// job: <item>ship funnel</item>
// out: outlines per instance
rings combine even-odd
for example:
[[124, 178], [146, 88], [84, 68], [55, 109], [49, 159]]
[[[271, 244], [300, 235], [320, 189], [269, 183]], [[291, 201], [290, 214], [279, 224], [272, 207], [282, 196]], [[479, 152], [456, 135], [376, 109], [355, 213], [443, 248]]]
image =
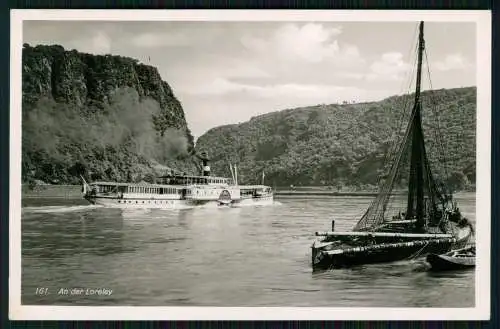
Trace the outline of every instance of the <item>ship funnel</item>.
[[202, 161], [202, 175], [205, 176], [210, 176], [210, 169], [208, 156], [207, 156], [206, 152], [202, 152], [200, 157]]

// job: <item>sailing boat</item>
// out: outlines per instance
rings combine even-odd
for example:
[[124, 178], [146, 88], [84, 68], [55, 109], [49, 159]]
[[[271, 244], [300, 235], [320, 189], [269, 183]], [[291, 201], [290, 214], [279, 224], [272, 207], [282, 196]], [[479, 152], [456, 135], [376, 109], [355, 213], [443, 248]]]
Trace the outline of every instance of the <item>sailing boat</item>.
[[[450, 191], [434, 178], [426, 151], [422, 121], [421, 81], [422, 59], [425, 48], [424, 39], [424, 22], [420, 22], [419, 29], [416, 87], [412, 110], [401, 141], [397, 146], [390, 159], [388, 172], [380, 185], [379, 193], [351, 232], [334, 232], [334, 222], [332, 222], [332, 232], [315, 232], [319, 238], [312, 244], [312, 269], [331, 269], [363, 264], [389, 262], [422, 257], [430, 253], [440, 254], [455, 249], [464, 247], [472, 237], [473, 228], [469, 221], [462, 215]], [[394, 193], [396, 189], [405, 190], [406, 197], [400, 193]]]

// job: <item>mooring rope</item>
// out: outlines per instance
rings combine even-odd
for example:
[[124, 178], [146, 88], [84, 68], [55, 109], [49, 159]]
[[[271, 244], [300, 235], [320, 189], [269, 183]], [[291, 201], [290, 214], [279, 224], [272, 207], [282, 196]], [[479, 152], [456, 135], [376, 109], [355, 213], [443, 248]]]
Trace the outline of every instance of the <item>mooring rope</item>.
[[426, 244], [419, 250], [413, 255], [407, 258], [407, 259], [412, 260], [419, 256], [423, 250], [429, 245], [430, 241], [429, 239]]

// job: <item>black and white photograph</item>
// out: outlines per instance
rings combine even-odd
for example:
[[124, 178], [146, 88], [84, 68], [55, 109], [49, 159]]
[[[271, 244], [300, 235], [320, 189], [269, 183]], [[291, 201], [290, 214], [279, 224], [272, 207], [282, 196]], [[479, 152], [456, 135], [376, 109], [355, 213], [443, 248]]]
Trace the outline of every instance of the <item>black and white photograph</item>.
[[490, 315], [490, 228], [491, 20], [490, 11], [250, 11], [13, 10], [11, 15], [10, 286], [10, 319], [218, 319], [487, 320]]

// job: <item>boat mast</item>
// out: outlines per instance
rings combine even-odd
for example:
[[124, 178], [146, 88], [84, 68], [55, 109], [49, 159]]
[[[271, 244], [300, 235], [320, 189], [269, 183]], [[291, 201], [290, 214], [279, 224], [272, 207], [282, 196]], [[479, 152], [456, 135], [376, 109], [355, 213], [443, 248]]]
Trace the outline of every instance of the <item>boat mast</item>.
[[[421, 87], [421, 79], [422, 63], [423, 53], [425, 48], [424, 33], [424, 23], [425, 22], [421, 21], [419, 27], [419, 37], [418, 58], [416, 83], [415, 100], [415, 105], [420, 105], [421, 103], [420, 97]], [[420, 110], [420, 107], [417, 109]]]
[[[420, 229], [425, 225], [424, 212], [424, 174], [425, 152], [424, 139], [422, 130], [421, 115], [421, 100], [420, 96], [421, 90], [421, 77], [423, 52], [425, 48], [424, 35], [424, 22], [421, 20], [419, 27], [418, 61], [416, 83], [414, 109], [412, 133], [411, 162], [408, 199], [407, 212], [408, 219], [414, 216], [417, 221], [417, 225]], [[417, 202], [414, 209], [414, 201]]]

